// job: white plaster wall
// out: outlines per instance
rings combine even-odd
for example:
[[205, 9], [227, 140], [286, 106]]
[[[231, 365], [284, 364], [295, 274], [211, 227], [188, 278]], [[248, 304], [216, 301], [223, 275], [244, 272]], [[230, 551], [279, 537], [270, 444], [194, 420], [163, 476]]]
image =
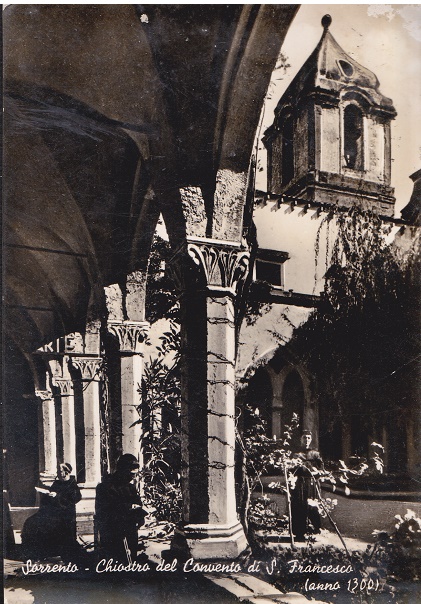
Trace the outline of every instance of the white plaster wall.
[[[336, 230], [334, 220], [327, 224], [325, 211], [318, 214], [315, 208], [310, 208], [306, 213], [302, 207], [291, 208], [288, 204], [283, 204], [278, 208], [277, 202], [269, 201], [263, 206], [259, 205], [255, 207], [254, 216], [254, 221], [256, 225], [259, 248], [270, 249], [289, 252], [290, 257], [284, 264], [285, 285], [284, 289], [306, 294], [319, 294], [323, 289], [323, 279], [326, 269], [326, 257], [334, 242], [336, 235]], [[316, 243], [319, 231], [319, 250], [316, 263]]]
[[273, 355], [278, 347], [288, 342], [292, 336], [293, 328], [298, 326], [306, 321], [312, 309], [310, 309], [279, 304], [273, 304], [268, 311], [263, 313], [256, 321], [253, 325], [248, 325], [244, 320], [241, 328], [239, 342], [239, 349], [237, 360], [236, 372], [238, 377], [242, 376], [250, 365], [255, 363], [264, 356], [268, 355], [267, 361]]

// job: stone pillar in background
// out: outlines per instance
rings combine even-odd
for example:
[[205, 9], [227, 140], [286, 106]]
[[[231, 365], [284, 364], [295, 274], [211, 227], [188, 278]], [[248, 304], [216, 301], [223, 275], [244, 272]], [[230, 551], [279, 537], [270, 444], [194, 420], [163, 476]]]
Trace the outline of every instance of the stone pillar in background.
[[383, 456], [384, 466], [384, 470], [387, 472], [389, 464], [389, 460], [388, 441], [388, 437], [387, 430], [386, 426], [382, 426], [382, 440], [381, 444], [383, 445], [384, 451]]
[[75, 417], [74, 392], [72, 379], [71, 380], [70, 376], [66, 377], [56, 378], [54, 381], [60, 391], [62, 406], [62, 423], [63, 445], [63, 461], [71, 464], [72, 468], [72, 472], [76, 477], [78, 469], [76, 463], [76, 440]]
[[[76, 458], [76, 444], [75, 411], [73, 381], [69, 369], [69, 356], [63, 353], [49, 359], [49, 372], [51, 376], [52, 385], [58, 389], [60, 398], [60, 404], [57, 411], [61, 410], [61, 425], [59, 429], [62, 437], [57, 439], [57, 458], [58, 462], [69, 462], [72, 466], [72, 473], [77, 477]], [[71, 340], [75, 334], [71, 334], [58, 343], [59, 348], [65, 350], [65, 344], [66, 340]]]
[[278, 373], [269, 365], [267, 365], [266, 370], [269, 376], [270, 377], [273, 395], [272, 400], [272, 432], [271, 436], [276, 439], [280, 439], [283, 432], [282, 419], [282, 409], [283, 405], [282, 398], [282, 392], [284, 381], [284, 377], [282, 374]]
[[46, 389], [44, 390], [36, 390], [35, 394], [40, 404], [39, 408], [40, 418], [39, 422], [40, 432], [40, 481], [44, 483], [51, 484], [55, 478], [57, 473], [57, 456], [56, 433], [55, 403], [51, 390]]
[[407, 470], [409, 474], [415, 475], [419, 461], [419, 447], [415, 444], [420, 441], [418, 441], [415, 436], [416, 431], [415, 428], [415, 424], [414, 420], [411, 417], [406, 420], [407, 463]]
[[85, 431], [85, 488], [93, 488], [101, 481], [101, 453], [100, 410], [100, 372], [102, 364], [102, 358], [85, 356], [83, 357], [72, 357], [72, 364], [75, 368], [80, 370], [83, 387], [84, 433]]
[[342, 458], [347, 464], [352, 453], [351, 430], [350, 424], [342, 425]]
[[197, 559], [224, 558], [229, 559], [237, 557], [247, 544], [243, 529], [236, 512], [235, 479], [234, 473], [235, 457], [235, 309], [234, 304], [238, 282], [244, 278], [248, 269], [248, 253], [239, 245], [204, 239], [190, 240], [186, 249], [175, 255], [171, 264], [174, 280], [183, 293], [181, 300], [182, 370], [182, 400], [181, 404], [183, 505], [184, 525], [182, 533], [178, 534], [175, 544], [186, 545], [192, 556]]
[[121, 371], [121, 387], [122, 453], [131, 453], [137, 457], [141, 466], [143, 461], [140, 446], [142, 431], [140, 408], [141, 402], [141, 388], [143, 372], [143, 346], [148, 334], [149, 324], [144, 321], [117, 321], [113, 320], [108, 322], [108, 329], [110, 333], [117, 337], [119, 342]]

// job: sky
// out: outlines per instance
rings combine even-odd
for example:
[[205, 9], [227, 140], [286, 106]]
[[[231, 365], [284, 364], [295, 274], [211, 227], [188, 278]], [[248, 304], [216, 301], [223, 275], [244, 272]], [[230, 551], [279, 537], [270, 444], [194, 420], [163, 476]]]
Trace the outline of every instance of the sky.
[[[360, 63], [375, 73], [380, 82], [380, 91], [392, 100], [398, 115], [392, 123], [392, 185], [395, 189], [396, 203], [396, 217], [400, 216], [401, 209], [408, 203], [414, 185], [409, 176], [421, 168], [421, 4], [355, 4], [351, 3], [317, 4], [310, 2], [301, 5], [290, 27], [281, 50], [291, 66], [284, 76], [279, 70], [274, 72], [273, 79], [269, 88], [272, 99], [265, 104], [261, 134], [271, 125], [275, 106], [292, 79], [319, 42], [322, 34], [321, 18], [328, 13], [332, 18], [330, 31], [343, 50]], [[266, 171], [258, 173], [257, 188], [266, 191]], [[261, 154], [261, 163], [266, 164], [265, 152]], [[224, 2], [213, 1], [201, 4], [223, 4]], [[86, 4], [75, 0], [72, 4]], [[55, 4], [67, 3], [57, 0]], [[24, 4], [18, 0], [14, 4]], [[99, 4], [109, 3], [99, 0]], [[9, 4], [5, 2], [3, 9]], [[233, 0], [232, 4], [240, 3]]]
[[[392, 99], [398, 116], [392, 122], [392, 185], [395, 189], [396, 203], [396, 216], [400, 216], [401, 209], [408, 203], [414, 185], [409, 176], [421, 168], [421, 5], [341, 4], [304, 4], [300, 8], [287, 34], [281, 52], [287, 56], [290, 67], [285, 75], [276, 70], [269, 88], [271, 99], [265, 103], [262, 132], [273, 122], [273, 111], [278, 101], [297, 72], [317, 45], [323, 33], [321, 19], [326, 13], [332, 16], [330, 32], [345, 52], [361, 64], [375, 73], [380, 82], [380, 92]], [[259, 172], [257, 188], [266, 190], [266, 172]], [[262, 163], [266, 161], [262, 155]]]

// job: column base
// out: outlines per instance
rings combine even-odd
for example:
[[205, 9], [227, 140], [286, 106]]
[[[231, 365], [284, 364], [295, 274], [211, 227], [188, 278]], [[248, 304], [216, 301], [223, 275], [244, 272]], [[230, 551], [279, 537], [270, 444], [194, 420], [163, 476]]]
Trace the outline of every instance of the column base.
[[196, 560], [206, 560], [215, 559], [228, 560], [235, 559], [246, 549], [248, 545], [244, 531], [240, 521], [234, 525], [190, 524], [184, 526], [182, 530], [176, 530], [171, 548], [174, 553], [179, 553], [184, 557], [192, 557]]
[[80, 502], [76, 505], [76, 512], [77, 534], [82, 535], [94, 534], [95, 501], [96, 491], [92, 484], [82, 483], [79, 486], [81, 490], [82, 498]]

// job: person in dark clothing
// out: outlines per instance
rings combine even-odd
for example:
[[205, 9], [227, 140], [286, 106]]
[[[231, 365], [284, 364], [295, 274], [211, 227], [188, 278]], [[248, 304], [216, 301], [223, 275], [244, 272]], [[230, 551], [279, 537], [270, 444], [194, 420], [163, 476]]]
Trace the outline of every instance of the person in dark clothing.
[[296, 480], [294, 487], [291, 491], [291, 501], [292, 531], [297, 541], [304, 541], [309, 528], [307, 523], [311, 522], [314, 534], [320, 532], [321, 524], [321, 520], [319, 511], [317, 507], [309, 504], [309, 500], [316, 500], [318, 497], [316, 486], [317, 475], [323, 470], [323, 461], [318, 451], [310, 448], [312, 437], [311, 432], [304, 430], [301, 440], [301, 447], [299, 452], [294, 456], [299, 461], [294, 473]]
[[143, 509], [141, 499], [133, 482], [139, 469], [138, 460], [132, 454], [123, 454], [118, 461], [116, 472], [108, 476], [96, 487], [96, 506], [95, 519], [97, 535], [98, 554], [101, 558], [105, 558], [127, 564], [137, 560], [138, 546], [138, 526], [143, 525], [144, 519], [147, 514]]
[[76, 538], [76, 505], [81, 499], [81, 493], [74, 476], [70, 475], [73, 469], [69, 463], [63, 463], [59, 466], [57, 478], [49, 488], [42, 490], [39, 511], [34, 515], [27, 519], [22, 529], [22, 543], [24, 556], [29, 559], [43, 559], [59, 555], [63, 560], [74, 560], [78, 550]]

